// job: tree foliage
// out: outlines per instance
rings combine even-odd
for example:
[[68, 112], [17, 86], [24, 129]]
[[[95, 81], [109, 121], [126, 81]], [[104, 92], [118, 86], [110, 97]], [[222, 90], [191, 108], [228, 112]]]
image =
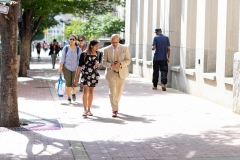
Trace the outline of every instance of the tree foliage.
[[108, 37], [115, 33], [125, 32], [125, 21], [115, 16], [114, 17], [111, 13], [107, 13], [109, 14], [103, 15], [92, 16], [85, 20], [86, 21], [76, 20], [72, 21], [72, 23], [66, 27], [65, 32], [64, 30], [65, 37], [69, 37], [72, 34], [80, 34], [84, 35], [90, 39], [94, 38], [98, 38], [101, 36], [108, 36]]
[[53, 26], [56, 21], [52, 18], [56, 15], [70, 13], [76, 16], [85, 17], [89, 17], [115, 11], [113, 7], [115, 5], [123, 5], [126, 3], [121, 0], [56, 0], [52, 1], [46, 0], [22, 0], [23, 13], [22, 20], [19, 24], [19, 33], [21, 41], [21, 55], [19, 72], [19, 76], [27, 77], [27, 69], [29, 68], [30, 60], [29, 62], [30, 56], [30, 45], [33, 38], [39, 29], [43, 29], [39, 27], [45, 22], [46, 28]]
[[45, 0], [38, 1], [40, 0], [22, 0], [23, 14], [27, 13], [31, 13], [31, 18], [30, 16], [31, 24], [25, 24], [31, 26], [32, 36], [34, 36], [39, 28], [43, 31], [43, 27], [48, 28], [57, 24], [58, 23], [54, 18], [56, 15], [61, 14], [72, 14], [79, 17], [91, 17], [93, 16], [115, 11], [115, 10], [112, 5], [120, 5], [124, 6], [125, 2], [121, 0], [67, 0], [57, 0], [53, 1]]

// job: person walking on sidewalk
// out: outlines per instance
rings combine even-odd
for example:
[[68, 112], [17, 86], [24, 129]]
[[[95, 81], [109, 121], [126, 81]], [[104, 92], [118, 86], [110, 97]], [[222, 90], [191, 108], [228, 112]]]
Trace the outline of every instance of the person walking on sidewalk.
[[100, 65], [102, 55], [98, 55], [101, 53], [99, 51], [98, 53], [99, 42], [96, 40], [94, 39], [89, 42], [89, 44], [87, 50], [86, 50], [81, 54], [78, 67], [76, 73], [74, 82], [76, 86], [77, 85], [79, 81], [80, 73], [81, 73], [80, 83], [83, 87], [83, 97], [82, 97], [84, 108], [83, 116], [93, 116], [91, 109], [93, 98], [93, 94], [94, 88], [98, 83], [99, 78], [100, 76], [98, 72], [98, 68]]
[[169, 38], [166, 36], [162, 34], [162, 30], [160, 28], [156, 28], [158, 29], [155, 29], [156, 36], [154, 37], [152, 45], [152, 50], [156, 50], [155, 51], [153, 59], [153, 76], [152, 81], [153, 85], [152, 89], [155, 90], [157, 90], [157, 86], [159, 78], [159, 70], [160, 68], [161, 76], [162, 90], [165, 91], [166, 91], [167, 78], [168, 70], [168, 64], [170, 61], [170, 45]]
[[[81, 35], [79, 35], [78, 38], [79, 44], [79, 46], [83, 52], [84, 51], [87, 49], [87, 43], [85, 41], [85, 36]], [[79, 91], [82, 92], [83, 91], [83, 87], [81, 84], [80, 87]]]
[[50, 46], [50, 50], [49, 55], [51, 56], [52, 62], [52, 69], [55, 69], [56, 58], [58, 53], [59, 53], [60, 50], [58, 45], [57, 44], [56, 38], [55, 40], [54, 38], [52, 45]]
[[42, 44], [38, 43], [37, 42], [36, 47], [38, 58], [39, 60], [40, 58], [41, 46], [41, 45]]
[[130, 55], [127, 47], [119, 43], [119, 37], [116, 33], [111, 36], [111, 45], [107, 47], [104, 49], [103, 66], [106, 67], [106, 73], [105, 78], [107, 79], [109, 86], [109, 96], [112, 109], [112, 117], [117, 117], [117, 116], [119, 109], [119, 104], [120, 98], [122, 94], [123, 88], [124, 90], [125, 78], [129, 75], [128, 66], [131, 62], [130, 57]]
[[[60, 66], [58, 72], [60, 75], [63, 71], [65, 82], [66, 80], [66, 90], [68, 98], [68, 103], [70, 104], [72, 100], [75, 101], [76, 101], [76, 95], [77, 85], [74, 84], [74, 79], [80, 57], [81, 52], [82, 53], [81, 49], [77, 46], [76, 45], [76, 39], [77, 39], [75, 35], [71, 35], [69, 39], [70, 43], [70, 45], [65, 46], [63, 49], [61, 58], [59, 64], [60, 62]], [[72, 92], [72, 97], [71, 95]]]

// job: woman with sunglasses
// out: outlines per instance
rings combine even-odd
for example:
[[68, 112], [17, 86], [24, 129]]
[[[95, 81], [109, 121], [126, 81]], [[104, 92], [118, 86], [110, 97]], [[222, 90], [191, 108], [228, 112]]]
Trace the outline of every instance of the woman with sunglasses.
[[83, 98], [82, 96], [84, 108], [83, 116], [93, 116], [90, 109], [91, 109], [91, 107], [93, 99], [93, 92], [94, 88], [98, 83], [99, 78], [100, 76], [97, 70], [100, 65], [101, 60], [101, 56], [102, 55], [98, 56], [98, 48], [99, 42], [96, 40], [91, 40], [86, 50], [81, 54], [79, 62], [79, 65], [76, 72], [74, 83], [77, 84], [79, 80], [80, 74], [81, 71], [81, 77], [80, 82], [83, 86]]
[[76, 101], [76, 95], [77, 85], [74, 84], [74, 79], [76, 71], [77, 67], [78, 69], [78, 64], [80, 57], [82, 51], [81, 50], [77, 45], [76, 47], [76, 41], [77, 37], [75, 35], [71, 35], [69, 38], [69, 45], [65, 46], [62, 51], [62, 55], [59, 64], [60, 62], [60, 66], [58, 72], [60, 75], [63, 71], [65, 82], [66, 80], [66, 90], [68, 98], [68, 103], [70, 104], [72, 100], [75, 101]]

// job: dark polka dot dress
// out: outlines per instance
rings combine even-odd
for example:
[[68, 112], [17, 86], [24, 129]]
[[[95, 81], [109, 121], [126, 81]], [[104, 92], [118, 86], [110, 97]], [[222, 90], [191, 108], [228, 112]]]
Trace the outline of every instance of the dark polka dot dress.
[[95, 64], [98, 63], [99, 63], [97, 59], [97, 55], [86, 55], [85, 62], [83, 66], [82, 65], [81, 76], [81, 80], [80, 80], [83, 85], [90, 87], [95, 87], [98, 83], [98, 81], [100, 76], [97, 69], [99, 68], [95, 68]]

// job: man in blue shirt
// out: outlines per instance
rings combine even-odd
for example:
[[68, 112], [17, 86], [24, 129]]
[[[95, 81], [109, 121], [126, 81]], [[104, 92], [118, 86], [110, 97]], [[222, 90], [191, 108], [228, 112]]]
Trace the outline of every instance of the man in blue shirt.
[[153, 59], [153, 77], [152, 81], [153, 85], [152, 89], [157, 90], [157, 86], [159, 77], [159, 70], [160, 68], [161, 76], [162, 90], [165, 91], [166, 91], [167, 78], [168, 68], [168, 64], [170, 60], [170, 44], [169, 39], [168, 37], [163, 35], [162, 32], [163, 31], [159, 28], [158, 28], [156, 29], [155, 30], [156, 36], [154, 37], [152, 46], [152, 50], [156, 50], [155, 51]]

